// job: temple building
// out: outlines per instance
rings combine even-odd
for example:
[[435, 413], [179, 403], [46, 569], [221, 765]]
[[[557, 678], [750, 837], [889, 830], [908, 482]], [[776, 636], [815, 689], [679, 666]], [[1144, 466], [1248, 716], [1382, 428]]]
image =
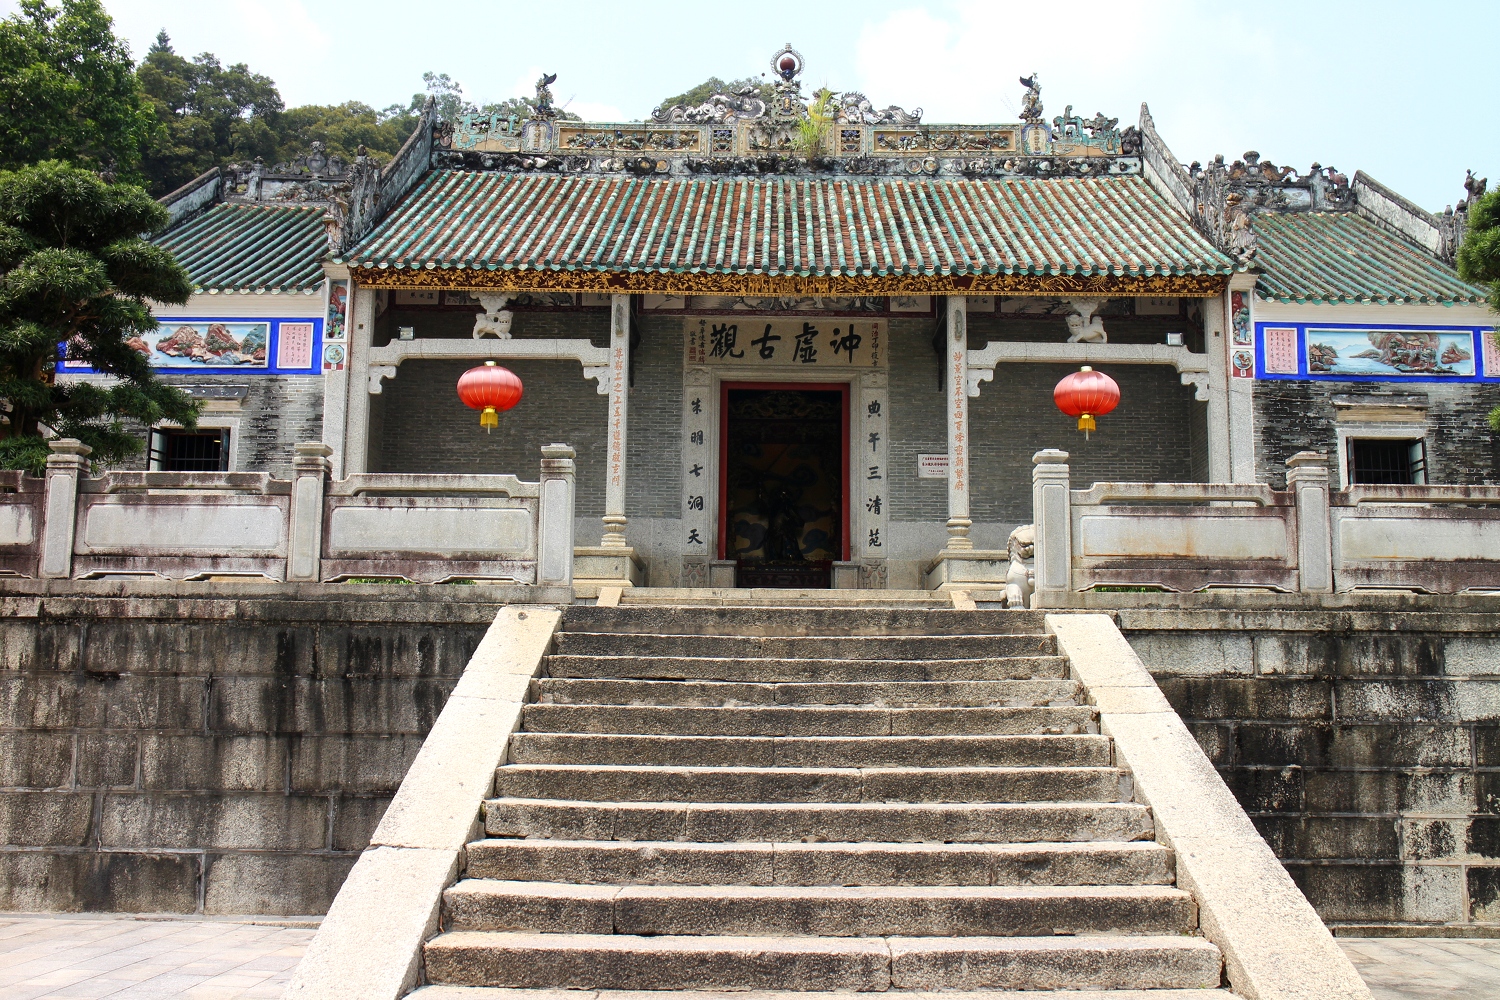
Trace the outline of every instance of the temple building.
[[[527, 119], [472, 114], [441, 122], [431, 108], [391, 163], [339, 163], [317, 148], [294, 164], [216, 169], [164, 199], [174, 221], [158, 238], [187, 268], [198, 291], [187, 306], [160, 308], [161, 330], [139, 343], [168, 379], [205, 399], [198, 430], [150, 429], [150, 468], [290, 471], [294, 442], [322, 439], [338, 479], [365, 472], [530, 473], [541, 445], [565, 441], [578, 451], [575, 577], [581, 594], [602, 585], [965, 588], [1002, 586], [1011, 533], [1032, 521], [1032, 455], [1050, 447], [1070, 452], [1073, 482], [1284, 483], [1288, 457], [1305, 449], [1328, 453], [1336, 487], [1358, 482], [1500, 483], [1500, 456], [1482, 416], [1500, 401], [1500, 360], [1482, 290], [1458, 280], [1452, 264], [1465, 209], [1435, 217], [1360, 172], [1279, 167], [1253, 154], [1184, 165], [1165, 144], [1143, 104], [1137, 124], [1044, 111], [1039, 79], [1026, 78], [1021, 122], [950, 126], [846, 92], [817, 101], [801, 89], [802, 57], [788, 45], [772, 58], [775, 97], [721, 93], [700, 106], [659, 107], [645, 123], [583, 123], [560, 118], [544, 77]], [[489, 360], [510, 368], [524, 383], [524, 397], [487, 433], [454, 392], [460, 375]], [[1053, 403], [1053, 386], [1084, 365], [1111, 375], [1122, 400], [1086, 437]]]

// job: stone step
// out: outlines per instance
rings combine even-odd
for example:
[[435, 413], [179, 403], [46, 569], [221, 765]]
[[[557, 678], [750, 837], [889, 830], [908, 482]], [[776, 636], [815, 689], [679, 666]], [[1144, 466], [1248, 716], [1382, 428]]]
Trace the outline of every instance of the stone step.
[[[729, 998], [722, 994], [692, 991], [558, 990], [442, 985], [428, 985], [408, 995], [413, 1000], [851, 1000], [848, 992], [780, 991], [735, 991]], [[1026, 991], [992, 990], [974, 992], [945, 991], [937, 998], [913, 996], [906, 1000], [1238, 1000], [1237, 996], [1223, 989], [1130, 990], [1088, 991], [1030, 990]], [[887, 991], [899, 998], [902, 991]]]
[[831, 659], [804, 659], [695, 656], [649, 658], [633, 655], [552, 655], [545, 657], [547, 674], [554, 678], [701, 680], [758, 683], [811, 682], [930, 682], [1065, 679], [1068, 661], [1062, 656], [1007, 656], [949, 659], [934, 658], [889, 660], [867, 657]]
[[956, 659], [1056, 655], [1055, 636], [1036, 634], [897, 635], [848, 635], [839, 633], [817, 636], [693, 635], [596, 633], [564, 631], [554, 636], [555, 652], [565, 655], [632, 655], [638, 657], [695, 657], [817, 659]]
[[537, 733], [519, 732], [510, 737], [508, 760], [521, 764], [783, 767], [970, 767], [1000, 766], [1105, 767], [1113, 765], [1111, 741], [1100, 735], [812, 737], [671, 736]]
[[817, 683], [813, 682], [764, 683], [686, 680], [630, 680], [552, 677], [537, 680], [537, 704], [730, 706], [780, 705], [941, 706], [947, 707], [1036, 706], [1078, 704], [1082, 685], [1073, 680], [915, 681]]
[[534, 704], [524, 707], [521, 721], [526, 732], [715, 736], [833, 736], [1075, 734], [1097, 729], [1097, 713], [1090, 707], [879, 708], [875, 707], [774, 706], [722, 707], [559, 705]]
[[876, 938], [598, 935], [455, 931], [439, 935], [425, 945], [426, 972], [429, 982], [557, 989], [851, 990], [926, 989], [1023, 989], [1200, 988], [1219, 985], [1222, 963], [1218, 948], [1203, 939], [1185, 936], [933, 937]]
[[767, 885], [802, 886], [851, 885], [874, 886], [1102, 885], [1171, 884], [1174, 878], [1173, 852], [1154, 841], [984, 844], [776, 843], [705, 843], [486, 839], [470, 843], [465, 851], [467, 877], [509, 880], [535, 879], [586, 884]]
[[466, 879], [444, 893], [444, 928], [451, 930], [518, 931], [581, 934], [686, 935], [805, 935], [855, 937], [914, 936], [1043, 936], [1057, 934], [1189, 934], [1197, 929], [1196, 909], [1188, 892], [1165, 886], [1054, 887], [862, 887], [622, 886]]
[[509, 764], [496, 769], [495, 794], [499, 797], [593, 801], [784, 802], [952, 802], [1115, 801], [1122, 797], [1122, 772], [1110, 767], [883, 768], [879, 769], [835, 768], [677, 767]]
[[486, 833], [491, 837], [593, 840], [721, 842], [790, 841], [985, 843], [1119, 841], [1145, 839], [1153, 835], [1150, 811], [1138, 803], [683, 803], [610, 803], [508, 798], [487, 800], [484, 807]]
[[962, 635], [980, 633], [1043, 633], [1044, 611], [955, 611], [947, 596], [898, 607], [871, 607], [854, 604], [845, 607], [665, 606], [632, 606], [631, 591], [627, 591], [619, 608], [574, 605], [564, 609], [561, 628], [565, 631], [662, 635], [847, 635]]

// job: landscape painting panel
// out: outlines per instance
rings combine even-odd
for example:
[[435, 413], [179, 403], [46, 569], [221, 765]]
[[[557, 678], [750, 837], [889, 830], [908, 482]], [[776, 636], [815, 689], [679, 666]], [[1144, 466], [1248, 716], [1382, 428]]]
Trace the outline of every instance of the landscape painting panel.
[[158, 330], [131, 339], [127, 344], [147, 356], [152, 366], [160, 368], [226, 367], [268, 368], [268, 348], [270, 324], [266, 322], [232, 322], [186, 321], [163, 319]]
[[1470, 331], [1375, 329], [1322, 329], [1308, 328], [1305, 336], [1308, 374], [1384, 377], [1472, 376], [1476, 374], [1473, 335]]

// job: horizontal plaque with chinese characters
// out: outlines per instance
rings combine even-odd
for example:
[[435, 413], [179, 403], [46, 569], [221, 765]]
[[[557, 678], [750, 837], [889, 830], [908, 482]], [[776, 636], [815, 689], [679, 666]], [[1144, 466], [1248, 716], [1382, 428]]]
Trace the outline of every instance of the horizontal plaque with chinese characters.
[[768, 367], [869, 368], [886, 366], [887, 331], [883, 320], [836, 318], [782, 318], [734, 316], [721, 318], [697, 317], [685, 321], [685, 360], [688, 365], [727, 365]]

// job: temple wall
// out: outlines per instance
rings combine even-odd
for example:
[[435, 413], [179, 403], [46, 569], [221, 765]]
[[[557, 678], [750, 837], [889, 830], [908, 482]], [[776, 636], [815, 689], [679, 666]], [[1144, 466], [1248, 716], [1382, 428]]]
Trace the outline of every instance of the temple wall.
[[[1338, 420], [1333, 397], [1366, 397], [1372, 404], [1391, 399], [1391, 393], [1404, 399], [1425, 400], [1427, 409], [1410, 423], [1411, 437], [1425, 437], [1429, 484], [1490, 485], [1500, 483], [1500, 440], [1485, 423], [1489, 410], [1500, 404], [1500, 385], [1488, 383], [1283, 381], [1259, 380], [1254, 390], [1257, 478], [1279, 489], [1284, 488], [1287, 458], [1303, 449], [1329, 453], [1331, 473], [1337, 481], [1339, 465]], [[1347, 424], [1354, 437], [1395, 429], [1393, 423]]]
[[[1119, 610], [1120, 627], [1268, 842], [1325, 921], [1349, 925], [1402, 925], [1410, 933], [1462, 925], [1500, 926], [1500, 657], [1500, 619], [1488, 598], [1386, 599], [1387, 606], [1440, 606], [1432, 612], [1353, 610], [1297, 611]], [[1379, 597], [1347, 601], [1348, 608], [1381, 606]]]

